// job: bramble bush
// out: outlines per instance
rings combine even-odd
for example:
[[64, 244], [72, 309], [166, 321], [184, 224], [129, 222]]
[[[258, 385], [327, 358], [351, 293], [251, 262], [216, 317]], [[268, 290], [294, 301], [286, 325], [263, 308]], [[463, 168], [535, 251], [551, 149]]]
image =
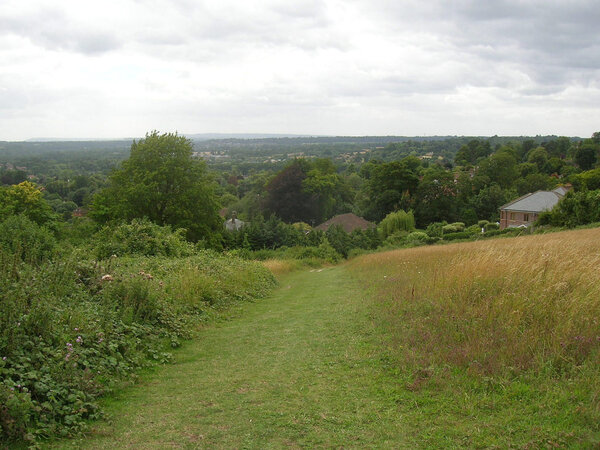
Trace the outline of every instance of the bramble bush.
[[178, 346], [181, 340], [190, 337], [195, 324], [232, 303], [252, 300], [265, 295], [275, 284], [272, 274], [260, 264], [203, 250], [185, 258], [151, 257], [120, 257], [97, 261], [85, 259], [77, 252], [65, 257], [18, 258], [11, 252], [0, 248], [0, 389], [0, 445], [23, 441], [32, 442], [52, 436], [69, 436], [80, 432], [86, 420], [101, 417], [97, 399], [117, 383], [132, 380], [138, 368], [170, 361], [171, 349]]
[[114, 254], [118, 256], [130, 255], [153, 256], [164, 256], [173, 257], [188, 256], [194, 253], [194, 246], [185, 239], [186, 230], [180, 229], [173, 231], [170, 226], [159, 226], [146, 219], [134, 219], [129, 223], [125, 223], [114, 226], [106, 226], [95, 235], [93, 242], [96, 257], [100, 259], [107, 258]]

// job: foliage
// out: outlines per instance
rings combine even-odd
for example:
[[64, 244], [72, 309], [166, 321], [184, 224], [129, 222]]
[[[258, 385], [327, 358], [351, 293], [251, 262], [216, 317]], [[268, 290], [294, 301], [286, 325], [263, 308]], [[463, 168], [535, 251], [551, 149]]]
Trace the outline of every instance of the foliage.
[[573, 183], [574, 187], [578, 190], [583, 189], [591, 190], [595, 190], [600, 189], [600, 168], [596, 168], [588, 171], [582, 172], [578, 174], [573, 177]]
[[415, 230], [415, 220], [412, 211], [406, 212], [402, 210], [390, 213], [383, 219], [379, 225], [383, 239], [398, 231], [405, 231], [409, 232]]
[[575, 161], [580, 168], [585, 171], [590, 170], [598, 160], [599, 145], [595, 144], [591, 140], [580, 145], [576, 152], [575, 157]]
[[395, 161], [387, 163], [375, 164], [370, 168], [365, 169], [369, 174], [367, 186], [370, 203], [366, 213], [368, 217], [378, 221], [385, 217], [388, 213], [401, 209], [409, 209], [411, 205], [411, 197], [415, 192], [419, 183], [417, 172], [420, 166], [420, 161], [413, 157], [407, 157], [399, 161]]
[[426, 243], [428, 240], [428, 236], [425, 232], [419, 231], [414, 231], [410, 233], [409, 233], [406, 238], [407, 242], [411, 243], [412, 244], [419, 244]]
[[38, 225], [23, 215], [13, 215], [0, 222], [0, 250], [12, 255], [14, 258], [31, 263], [38, 263], [50, 257], [56, 249], [56, 240], [52, 232], [45, 227]]
[[138, 142], [133, 142], [129, 159], [123, 161], [120, 168], [111, 174], [108, 187], [95, 196], [92, 207], [92, 217], [101, 222], [117, 219], [131, 220], [135, 218], [146, 218], [159, 225], [170, 225], [176, 229], [184, 228], [190, 240], [211, 239], [216, 231], [221, 229], [221, 221], [217, 213], [218, 206], [215, 196], [211, 178], [206, 172], [205, 163], [192, 157], [192, 143], [184, 137], [169, 133], [161, 135], [155, 130]]
[[67, 259], [54, 258], [35, 265], [15, 259], [12, 254], [0, 249], [0, 354], [0, 443], [22, 440], [31, 441], [50, 436], [75, 434], [81, 430], [85, 420], [100, 417], [96, 399], [121, 380], [131, 379], [136, 370], [145, 366], [168, 361], [170, 357], [169, 349], [178, 346], [181, 339], [189, 337], [197, 321], [205, 320], [217, 310], [237, 302], [251, 300], [265, 295], [274, 284], [273, 276], [259, 264], [204, 251], [187, 258], [112, 258], [99, 263], [82, 259], [77, 254]]
[[569, 191], [552, 210], [541, 214], [537, 222], [541, 225], [565, 226], [571, 228], [579, 225], [583, 225], [600, 221], [600, 190], [596, 190], [590, 191], [584, 190], [579, 192]]
[[49, 205], [44, 199], [41, 190], [37, 188], [34, 184], [28, 181], [25, 181], [19, 184], [6, 187], [0, 187], [0, 217], [4, 217], [21, 214], [39, 225], [54, 226], [56, 217]]
[[133, 219], [131, 223], [104, 227], [94, 236], [93, 243], [95, 256], [100, 259], [108, 258], [114, 255], [119, 256], [163, 256], [172, 257], [191, 256], [195, 251], [194, 246], [184, 239], [185, 229], [179, 229], [173, 232], [170, 226], [159, 226], [146, 219]]

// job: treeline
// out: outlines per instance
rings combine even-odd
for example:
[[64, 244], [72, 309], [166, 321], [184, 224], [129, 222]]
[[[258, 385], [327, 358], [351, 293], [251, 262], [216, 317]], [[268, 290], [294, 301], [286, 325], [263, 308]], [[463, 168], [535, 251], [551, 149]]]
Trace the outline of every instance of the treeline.
[[[46, 161], [45, 173], [32, 177], [16, 166], [0, 168], [0, 178], [7, 191], [27, 179], [36, 184], [59, 222], [69, 221], [76, 209], [89, 216], [97, 226], [145, 217], [155, 223], [185, 229], [187, 238], [212, 248], [223, 249], [243, 246], [227, 236], [217, 212], [225, 207], [227, 218], [234, 210], [251, 230], [263, 229], [263, 238], [250, 237], [249, 244], [253, 251], [259, 247], [270, 249], [291, 245], [269, 231], [270, 219], [309, 230], [335, 215], [352, 212], [377, 224], [394, 211], [413, 211], [416, 228], [425, 231], [431, 223], [464, 223], [468, 228], [482, 221], [494, 222], [498, 220], [500, 206], [526, 193], [571, 183], [575, 191], [600, 189], [599, 175], [594, 168], [598, 163], [600, 143], [598, 133], [587, 139], [560, 137], [470, 139], [466, 138], [404, 139], [362, 153], [362, 163], [323, 157], [300, 157], [277, 164], [262, 165], [251, 163], [211, 165], [194, 156], [194, 144], [181, 136], [152, 133], [132, 145], [128, 158], [120, 162], [108, 157], [100, 162], [91, 157], [89, 166], [66, 169], [51, 159]], [[326, 145], [352, 145], [376, 142], [378, 138], [349, 140], [340, 138], [287, 138], [289, 139], [229, 140], [229, 144], [285, 149], [301, 142], [322, 156], [330, 150]], [[293, 245], [312, 246], [317, 243], [298, 238]], [[119, 143], [113, 143], [109, 150], [119, 151]], [[77, 155], [74, 142], [68, 154]], [[385, 159], [373, 158], [377, 154], [387, 155]], [[277, 147], [276, 143], [282, 141], [288, 146]], [[168, 157], [169, 148], [178, 149]], [[553, 224], [568, 222], [554, 219]], [[90, 147], [86, 152], [101, 151]], [[92, 154], [83, 152], [82, 157]]]
[[378, 223], [389, 213], [396, 210], [414, 211], [417, 226], [423, 228], [433, 222], [462, 222], [471, 226], [480, 220], [497, 221], [499, 217], [498, 207], [522, 195], [538, 190], [551, 189], [558, 185], [572, 183], [577, 190], [583, 183], [595, 187], [594, 174], [587, 172], [597, 164], [600, 145], [597, 133], [590, 139], [574, 141], [563, 136], [538, 145], [533, 139], [493, 146], [490, 140], [471, 140], [457, 150], [453, 163], [442, 163], [438, 160], [409, 155], [395, 161], [371, 160], [363, 164], [336, 164], [330, 159], [300, 159], [293, 161], [274, 175], [264, 171], [245, 176], [234, 171], [220, 175], [220, 186], [223, 203], [231, 210], [236, 210], [242, 218], [251, 220], [259, 214], [267, 217], [273, 213], [287, 222], [303, 222], [316, 225], [336, 214], [351, 212]]

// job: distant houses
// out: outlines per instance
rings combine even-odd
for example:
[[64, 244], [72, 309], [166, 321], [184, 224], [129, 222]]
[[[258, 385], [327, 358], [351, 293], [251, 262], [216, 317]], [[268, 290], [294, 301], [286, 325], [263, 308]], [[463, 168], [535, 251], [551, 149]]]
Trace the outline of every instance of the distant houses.
[[557, 188], [551, 191], [538, 191], [524, 195], [500, 207], [500, 229], [531, 226], [537, 219], [541, 212], [551, 210], [564, 196], [570, 189], [571, 185], [565, 185]]
[[327, 231], [331, 226], [336, 225], [340, 226], [348, 233], [358, 229], [362, 230], [366, 230], [370, 228], [374, 228], [376, 225], [352, 213], [348, 213], [344, 214], [338, 215], [315, 227], [316, 230]]

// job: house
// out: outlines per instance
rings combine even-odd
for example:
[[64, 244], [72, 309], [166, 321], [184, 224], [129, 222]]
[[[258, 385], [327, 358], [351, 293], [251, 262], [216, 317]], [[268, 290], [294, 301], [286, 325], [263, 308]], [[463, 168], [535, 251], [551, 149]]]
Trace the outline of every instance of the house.
[[570, 185], [558, 187], [552, 191], [538, 191], [531, 193], [525, 195], [500, 207], [500, 229], [515, 227], [531, 226], [537, 219], [541, 212], [551, 210], [564, 196], [570, 189]]
[[376, 225], [352, 213], [347, 213], [345, 214], [338, 215], [315, 227], [316, 230], [327, 231], [330, 227], [334, 225], [338, 225], [342, 227], [347, 233], [351, 233], [353, 231], [357, 229], [364, 230], [375, 227]]
[[237, 231], [244, 227], [245, 223], [237, 218], [237, 212], [233, 211], [230, 219], [225, 221], [224, 224], [225, 229], [232, 232]]

